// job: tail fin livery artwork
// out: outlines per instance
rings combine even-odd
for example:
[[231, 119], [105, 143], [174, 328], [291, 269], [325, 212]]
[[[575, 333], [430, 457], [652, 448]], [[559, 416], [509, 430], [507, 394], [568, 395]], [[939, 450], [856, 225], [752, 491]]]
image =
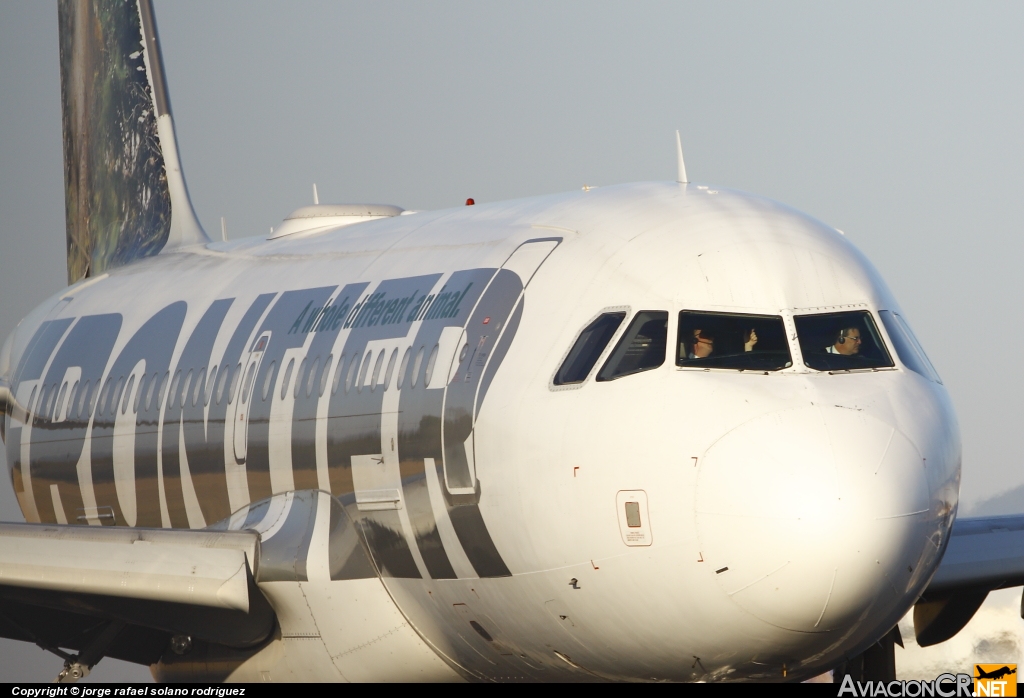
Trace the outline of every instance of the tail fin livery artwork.
[[91, 2], [87, 0], [60, 0], [58, 5], [64, 141], [65, 185], [69, 284], [157, 253], [168, 243], [208, 241], [195, 218], [180, 169], [151, 0], [139, 2]]
[[918, 636], [938, 643], [958, 633], [990, 590], [1024, 582], [1024, 520], [956, 519], [962, 446], [951, 399], [878, 271], [837, 229], [770, 199], [690, 181], [677, 134], [677, 181], [632, 183], [430, 212], [379, 204], [317, 204], [296, 210], [272, 235], [212, 242], [194, 215], [180, 162], [151, 0], [59, 0], [69, 287], [23, 319], [0, 351], [0, 427], [15, 493], [28, 523], [0, 525], [0, 634], [54, 651], [61, 681], [80, 678], [105, 656], [146, 665], [160, 681], [793, 681], [829, 671], [875, 681], [889, 677], [898, 620], [914, 607]]

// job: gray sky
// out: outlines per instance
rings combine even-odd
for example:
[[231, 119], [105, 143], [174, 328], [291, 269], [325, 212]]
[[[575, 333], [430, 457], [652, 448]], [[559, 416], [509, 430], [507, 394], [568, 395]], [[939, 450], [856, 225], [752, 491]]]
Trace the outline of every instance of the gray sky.
[[[214, 237], [224, 215], [231, 238], [265, 233], [295, 207], [310, 203], [313, 181], [323, 202], [379, 202], [426, 210], [458, 205], [471, 195], [482, 202], [637, 180], [674, 179], [674, 129], [682, 132], [690, 179], [774, 197], [841, 229], [873, 260], [900, 300], [954, 399], [964, 440], [962, 501], [967, 507], [1024, 484], [1016, 441], [1024, 374], [1018, 367], [1024, 332], [1020, 311], [1024, 162], [1024, 61], [1020, 54], [1024, 6], [1018, 3], [559, 3], [217, 2], [156, 0], [156, 12], [183, 164], [199, 219]], [[65, 285], [65, 259], [56, 3], [5, 1], [0, 12], [0, 341], [32, 307]], [[6, 476], [0, 484], [0, 519], [21, 519]], [[19, 679], [27, 667], [7, 653], [0, 661], [0, 681]], [[51, 679], [60, 663], [50, 657], [40, 678]]]

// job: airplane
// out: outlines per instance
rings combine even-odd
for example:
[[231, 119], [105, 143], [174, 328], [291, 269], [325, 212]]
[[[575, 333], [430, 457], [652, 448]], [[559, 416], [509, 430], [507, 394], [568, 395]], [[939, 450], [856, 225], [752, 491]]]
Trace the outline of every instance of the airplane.
[[390, 204], [315, 204], [294, 210], [269, 236], [213, 241], [193, 213], [181, 166], [151, 1], [63, 0], [59, 1], [69, 285], [25, 317], [0, 350], [0, 431], [25, 524], [0, 524], [0, 636], [35, 643], [63, 660], [60, 680], [80, 679], [105, 656], [149, 666], [158, 681], [797, 681], [828, 671], [869, 679], [893, 677], [899, 620], [913, 607], [917, 643], [935, 645], [958, 633], [993, 589], [1024, 584], [1024, 517], [956, 518], [962, 452], [953, 404], [895, 298], [869, 260], [838, 230], [782, 204], [751, 194], [689, 182], [677, 134], [677, 181], [626, 184], [436, 211], [408, 211]]
[[997, 680], [1002, 678], [1011, 674], [1015, 674], [1017, 670], [1005, 665], [988, 673], [976, 666], [977, 675], [974, 678], [989, 679], [993, 679]]

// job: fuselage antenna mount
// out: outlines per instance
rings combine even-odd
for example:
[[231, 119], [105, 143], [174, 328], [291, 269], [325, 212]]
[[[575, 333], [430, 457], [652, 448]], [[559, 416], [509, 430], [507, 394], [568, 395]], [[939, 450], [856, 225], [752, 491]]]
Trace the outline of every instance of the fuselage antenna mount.
[[686, 171], [681, 142], [680, 132], [676, 129], [676, 144], [677, 166], [677, 182], [683, 184], [689, 183]]

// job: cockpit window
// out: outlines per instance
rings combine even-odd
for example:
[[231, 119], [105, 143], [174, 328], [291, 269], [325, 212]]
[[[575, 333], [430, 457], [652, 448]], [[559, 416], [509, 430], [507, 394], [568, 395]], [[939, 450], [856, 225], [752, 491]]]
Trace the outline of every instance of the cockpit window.
[[845, 371], [863, 369], [889, 368], [894, 366], [870, 313], [865, 310], [822, 314], [795, 316], [794, 320], [804, 361], [808, 367], [821, 371]]
[[668, 313], [661, 311], [640, 311], [634, 318], [597, 376], [597, 381], [608, 381], [627, 375], [656, 368], [664, 364], [666, 349]]
[[935, 382], [941, 383], [939, 376], [906, 321], [897, 313], [886, 310], [880, 310], [879, 314], [900, 359], [906, 367]]
[[553, 381], [555, 385], [582, 383], [588, 375], [626, 315], [624, 312], [603, 313], [582, 331], [560, 367]]
[[792, 366], [792, 359], [782, 318], [778, 316], [682, 311], [679, 316], [679, 330], [676, 362], [678, 366], [743, 370], [773, 371]]

